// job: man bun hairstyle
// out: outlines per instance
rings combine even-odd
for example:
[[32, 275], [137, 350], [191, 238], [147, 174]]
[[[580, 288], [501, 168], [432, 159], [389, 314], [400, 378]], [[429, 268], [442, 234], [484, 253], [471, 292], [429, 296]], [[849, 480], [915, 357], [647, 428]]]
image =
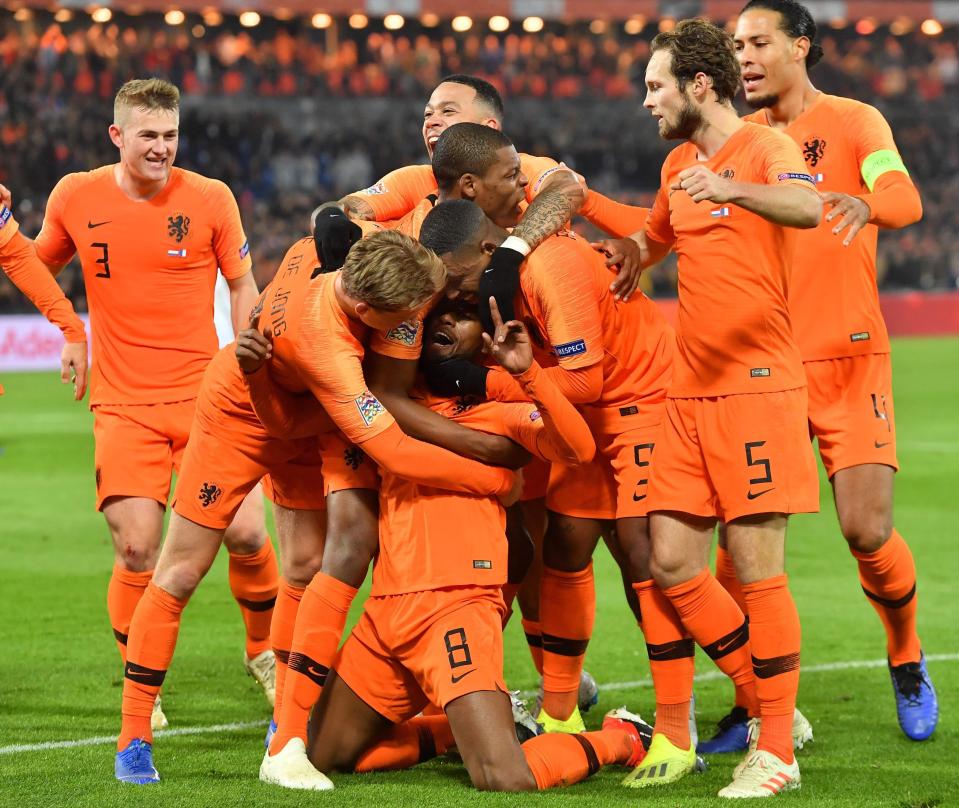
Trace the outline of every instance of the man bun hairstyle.
[[743, 9], [741, 13], [754, 9], [761, 9], [777, 12], [780, 16], [780, 29], [788, 36], [793, 39], [804, 37], [809, 40], [810, 46], [805, 61], [807, 69], [812, 67], [819, 62], [823, 55], [823, 47], [816, 41], [817, 27], [810, 11], [796, 0], [750, 0]]

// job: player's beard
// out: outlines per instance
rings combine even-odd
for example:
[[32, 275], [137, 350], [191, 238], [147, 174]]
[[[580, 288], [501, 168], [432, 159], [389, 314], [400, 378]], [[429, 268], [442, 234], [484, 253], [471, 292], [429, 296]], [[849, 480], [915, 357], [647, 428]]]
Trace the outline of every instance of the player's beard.
[[776, 93], [752, 99], [747, 97], [746, 102], [749, 107], [756, 110], [768, 108], [775, 106], [779, 101], [779, 97]]
[[667, 124], [663, 129], [661, 135], [663, 139], [672, 140], [670, 139], [688, 140], [701, 126], [703, 122], [702, 116], [698, 109], [686, 98], [677, 121], [674, 125]]

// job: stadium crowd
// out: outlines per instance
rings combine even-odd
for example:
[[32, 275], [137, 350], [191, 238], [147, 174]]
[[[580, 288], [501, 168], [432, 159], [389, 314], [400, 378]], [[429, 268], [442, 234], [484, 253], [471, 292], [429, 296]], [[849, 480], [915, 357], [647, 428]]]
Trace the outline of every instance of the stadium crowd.
[[[17, 192], [18, 213], [28, 233], [39, 231], [46, 194], [62, 175], [110, 161], [112, 148], [99, 122], [109, 117], [113, 94], [130, 76], [162, 75], [182, 87], [186, 97], [178, 164], [227, 181], [237, 196], [250, 235], [258, 282], [262, 288], [317, 203], [365, 186], [399, 165], [426, 160], [418, 130], [421, 105], [441, 75], [462, 71], [490, 78], [511, 101], [507, 127], [521, 151], [556, 156], [586, 176], [591, 186], [625, 202], [649, 203], [667, 146], [656, 137], [653, 123], [641, 108], [636, 78], [642, 75], [657, 27], [650, 23], [635, 35], [614, 24], [595, 34], [586, 25], [552, 26], [540, 33], [462, 33], [410, 23], [400, 32], [338, 26], [336, 37], [310, 27], [308, 20], [270, 23], [248, 30], [227, 19], [221, 27], [167, 26], [160, 17], [117, 17], [110, 25], [89, 24], [84, 17], [60, 25], [47, 16], [20, 23], [5, 11], [0, 23], [0, 180]], [[813, 74], [824, 91], [870, 100], [890, 121], [905, 160], [923, 195], [924, 218], [912, 228], [881, 234], [878, 271], [882, 289], [939, 289], [959, 286], [959, 214], [950, 202], [959, 181], [959, 27], [950, 27], [937, 39], [914, 31], [895, 35], [886, 26], [865, 37], [851, 28], [822, 30], [823, 59]], [[675, 295], [675, 271], [670, 262], [650, 274], [655, 294]], [[6, 279], [0, 278], [0, 311], [27, 311], [29, 306]], [[62, 280], [75, 304], [85, 309], [80, 275], [73, 269]]]

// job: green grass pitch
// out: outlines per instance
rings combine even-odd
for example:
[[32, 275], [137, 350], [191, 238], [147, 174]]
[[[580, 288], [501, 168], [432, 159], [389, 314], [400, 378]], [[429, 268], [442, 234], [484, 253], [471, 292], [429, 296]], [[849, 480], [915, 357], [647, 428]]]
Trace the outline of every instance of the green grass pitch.
[[[84, 405], [74, 404], [54, 374], [11, 374], [2, 379], [6, 391], [0, 405], [0, 806], [243, 806], [368, 805], [542, 804], [683, 806], [722, 804], [715, 794], [727, 782], [736, 757], [716, 756], [708, 772], [659, 791], [635, 792], [620, 788], [621, 770], [607, 770], [582, 785], [541, 795], [492, 795], [473, 792], [460, 762], [448, 758], [402, 773], [334, 777], [336, 792], [321, 794], [287, 792], [258, 783], [257, 776], [268, 709], [242, 668], [242, 623], [228, 589], [223, 555], [186, 611], [175, 659], [163, 695], [172, 728], [202, 728], [231, 723], [242, 727], [157, 739], [156, 758], [164, 782], [140, 789], [113, 781], [113, 743], [88, 741], [114, 735], [119, 727], [121, 672], [106, 613], [104, 597], [113, 559], [105, 523], [94, 510], [92, 418]], [[787, 804], [905, 808], [959, 805], [959, 619], [957, 613], [959, 479], [959, 339], [913, 339], [894, 342], [895, 388], [901, 470], [897, 486], [896, 525], [912, 546], [919, 573], [920, 630], [941, 701], [942, 720], [934, 738], [923, 745], [907, 741], [898, 729], [888, 673], [879, 665], [841, 668], [835, 663], [882, 660], [885, 648], [880, 623], [859, 589], [855, 565], [839, 535], [828, 488], [823, 486], [822, 513], [791, 521], [787, 569], [803, 622], [803, 668], [799, 704], [814, 725], [816, 741], [799, 755], [803, 778], [802, 791], [777, 798]], [[653, 705], [643, 640], [624, 604], [617, 573], [603, 548], [597, 558], [597, 621], [586, 664], [603, 687], [599, 704], [585, 718], [595, 728], [606, 710], [624, 703], [650, 717]], [[731, 685], [709, 675], [695, 689], [700, 730], [707, 735], [729, 706]], [[516, 619], [507, 629], [507, 679], [515, 688], [534, 689], [536, 681]], [[80, 740], [89, 744], [28, 751], [11, 747]], [[716, 670], [702, 657], [696, 663], [702, 674]]]

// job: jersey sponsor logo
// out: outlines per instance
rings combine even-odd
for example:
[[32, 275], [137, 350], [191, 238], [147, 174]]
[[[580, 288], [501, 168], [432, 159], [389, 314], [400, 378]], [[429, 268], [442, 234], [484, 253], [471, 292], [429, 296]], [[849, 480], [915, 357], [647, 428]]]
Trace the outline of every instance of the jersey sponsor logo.
[[629, 416], [636, 415], [640, 412], [638, 406], [634, 405], [619, 408], [619, 412], [620, 416]]
[[4, 205], [0, 205], [0, 230], [5, 226], [12, 216], [12, 211]]
[[809, 165], [814, 168], [823, 159], [826, 146], [827, 145], [825, 139], [814, 135], [805, 141], [802, 148], [804, 158]]
[[177, 243], [182, 242], [183, 238], [187, 236], [189, 232], [190, 218], [184, 214], [180, 213], [176, 213], [168, 217], [168, 225], [167, 232], [170, 237], [174, 237]]
[[419, 320], [410, 320], [402, 323], [387, 332], [386, 339], [409, 346], [413, 346], [416, 342], [420, 327]]
[[371, 426], [377, 417], [386, 412], [385, 408], [368, 389], [362, 394], [353, 400], [358, 410], [360, 415], [367, 427]]
[[533, 410], [529, 415], [530, 422], [534, 422], [542, 417], [538, 410]]
[[250, 252], [249, 240], [247, 240], [239, 250], [239, 256], [241, 260], [245, 258]]
[[727, 206], [723, 206], [723, 207], [716, 209], [710, 211], [711, 217], [715, 218], [730, 217], [730, 208]]
[[167, 255], [171, 257], [176, 257], [185, 258], [187, 255], [187, 251], [184, 247], [183, 249], [167, 249]]
[[582, 339], [576, 340], [554, 346], [554, 353], [558, 358], [562, 358], [574, 356], [586, 353], [587, 349], [586, 342]]
[[222, 494], [222, 489], [214, 483], [204, 482], [201, 487], [198, 497], [201, 503], [202, 507], [206, 508], [216, 503]]
[[492, 562], [489, 560], [473, 560], [473, 568], [475, 569], [492, 570]]
[[766, 368], [754, 368], [750, 369], [750, 378], [763, 378], [771, 376], [771, 372], [768, 367]]
[[870, 332], [858, 332], [856, 333], [850, 334], [850, 341], [853, 342], [868, 341], [870, 338]]
[[390, 192], [388, 188], [383, 182], [377, 182], [377, 183], [365, 189], [362, 193], [370, 195], [382, 195]]
[[781, 182], [789, 180], [800, 180], [815, 184], [815, 180], [810, 174], [795, 172], [783, 172], [778, 175], [778, 181]]

